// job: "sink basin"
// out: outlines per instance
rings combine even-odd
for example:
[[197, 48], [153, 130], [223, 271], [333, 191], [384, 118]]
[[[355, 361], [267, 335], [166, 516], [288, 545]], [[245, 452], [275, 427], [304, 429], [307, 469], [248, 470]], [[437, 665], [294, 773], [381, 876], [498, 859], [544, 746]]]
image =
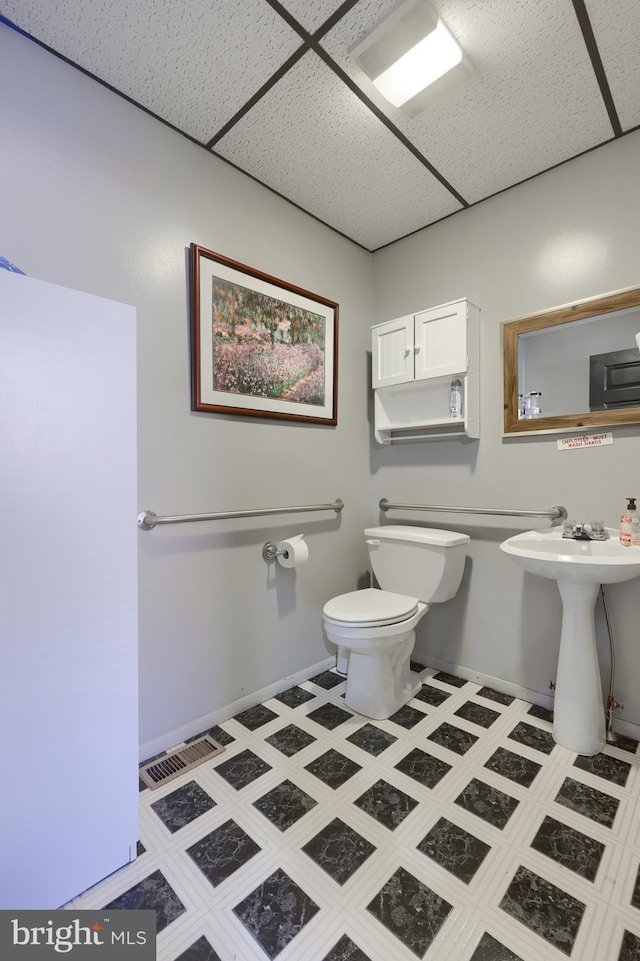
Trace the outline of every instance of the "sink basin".
[[621, 546], [616, 530], [608, 529], [609, 539], [602, 541], [586, 541], [562, 538], [562, 532], [560, 528], [546, 531], [530, 531], [515, 535], [501, 544], [501, 550], [511, 555], [516, 563], [528, 572], [558, 580], [565, 579], [580, 583], [591, 584], [614, 583], [628, 580], [640, 575], [640, 548]]
[[591, 755], [601, 752], [606, 740], [604, 705], [596, 643], [594, 611], [600, 585], [627, 581], [640, 575], [640, 547], [626, 547], [621, 545], [616, 531], [608, 529], [609, 539], [602, 541], [586, 541], [562, 538], [562, 530], [530, 531], [515, 535], [499, 546], [516, 564], [529, 573], [556, 580], [562, 600], [563, 610], [554, 704], [554, 740], [578, 754]]

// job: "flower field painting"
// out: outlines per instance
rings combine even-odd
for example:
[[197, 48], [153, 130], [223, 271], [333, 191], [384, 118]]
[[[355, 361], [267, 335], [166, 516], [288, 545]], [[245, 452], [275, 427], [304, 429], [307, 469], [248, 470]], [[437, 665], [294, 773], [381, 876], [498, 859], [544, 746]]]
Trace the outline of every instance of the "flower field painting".
[[216, 390], [291, 401], [318, 406], [324, 404], [324, 362], [325, 320], [323, 316], [262, 294], [214, 276], [212, 280], [212, 357], [213, 385]]
[[254, 269], [192, 244], [191, 249], [192, 368], [192, 410], [306, 421], [336, 426], [337, 421], [337, 346], [338, 304]]

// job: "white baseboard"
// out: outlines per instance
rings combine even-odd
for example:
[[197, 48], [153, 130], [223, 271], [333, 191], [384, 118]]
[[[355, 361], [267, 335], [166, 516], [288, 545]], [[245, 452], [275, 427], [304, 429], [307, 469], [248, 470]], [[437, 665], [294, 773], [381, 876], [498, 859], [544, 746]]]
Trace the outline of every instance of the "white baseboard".
[[286, 677], [260, 690], [245, 696], [213, 712], [139, 746], [139, 759], [141, 763], [149, 758], [168, 750], [242, 712], [263, 702], [288, 689], [301, 683], [318, 674], [335, 666], [337, 658], [333, 655], [295, 674]]
[[[532, 690], [520, 685], [509, 682], [499, 678], [473, 671], [469, 669], [414, 650], [412, 659], [428, 667], [447, 672], [473, 682], [478, 683], [502, 693], [517, 697], [546, 708], [553, 709], [554, 699], [552, 695]], [[615, 732], [635, 739], [640, 741], [640, 725], [622, 719], [614, 714], [612, 728]]]

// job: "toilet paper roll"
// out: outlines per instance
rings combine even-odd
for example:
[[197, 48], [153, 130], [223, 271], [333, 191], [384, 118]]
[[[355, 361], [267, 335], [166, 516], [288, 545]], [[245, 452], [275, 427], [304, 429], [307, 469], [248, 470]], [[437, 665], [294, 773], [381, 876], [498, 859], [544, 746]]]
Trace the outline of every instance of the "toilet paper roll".
[[309, 554], [308, 546], [303, 539], [304, 535], [300, 534], [291, 537], [278, 543], [277, 550], [284, 553], [278, 555], [277, 560], [280, 565], [286, 568], [294, 568], [304, 564], [307, 562]]

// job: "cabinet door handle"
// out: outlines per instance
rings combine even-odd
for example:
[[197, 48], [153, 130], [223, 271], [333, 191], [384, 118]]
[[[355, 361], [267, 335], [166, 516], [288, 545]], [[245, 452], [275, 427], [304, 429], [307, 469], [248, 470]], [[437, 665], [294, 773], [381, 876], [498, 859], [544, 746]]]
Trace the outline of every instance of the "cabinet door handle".
[[421, 346], [420, 344], [416, 344], [413, 346], [413, 350], [415, 354], [419, 353], [421, 348]]
[[409, 355], [411, 352], [413, 348], [410, 346], [406, 346], [404, 352], [405, 357]]

